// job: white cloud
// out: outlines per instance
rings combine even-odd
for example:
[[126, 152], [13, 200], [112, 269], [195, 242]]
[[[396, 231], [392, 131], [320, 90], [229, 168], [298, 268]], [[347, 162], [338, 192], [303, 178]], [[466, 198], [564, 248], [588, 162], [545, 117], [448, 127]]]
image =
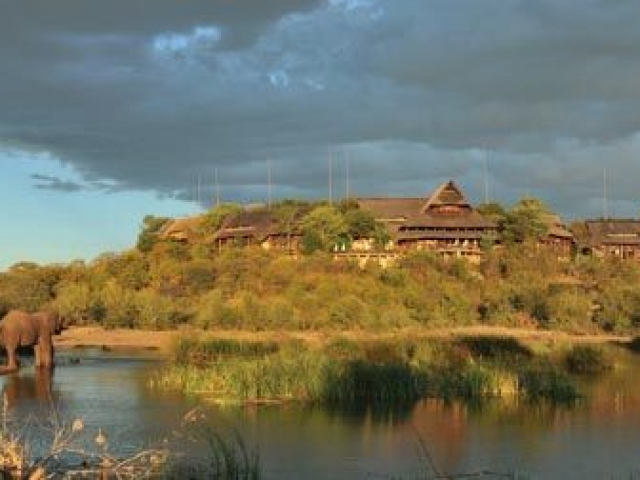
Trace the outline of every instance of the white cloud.
[[287, 73], [283, 70], [277, 70], [268, 74], [269, 82], [270, 80], [271, 85], [277, 88], [282, 88], [286, 89], [289, 85], [289, 77]]
[[152, 48], [155, 53], [160, 55], [181, 56], [187, 56], [192, 55], [200, 51], [209, 51], [218, 44], [222, 37], [221, 30], [215, 26], [199, 26], [194, 28], [188, 33], [165, 33], [157, 35], [152, 39]]

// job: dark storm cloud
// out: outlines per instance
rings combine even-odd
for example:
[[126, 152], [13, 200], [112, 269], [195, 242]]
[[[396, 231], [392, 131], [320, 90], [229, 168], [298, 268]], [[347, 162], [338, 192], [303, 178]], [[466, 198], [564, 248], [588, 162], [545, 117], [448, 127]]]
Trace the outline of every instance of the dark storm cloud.
[[639, 171], [640, 91], [640, 5], [632, 1], [418, 0], [219, 1], [119, 0], [105, 3], [82, 0], [49, 2], [0, 0], [0, 59], [4, 64], [0, 83], [0, 139], [9, 144], [46, 150], [81, 173], [88, 182], [110, 181], [111, 188], [145, 188], [193, 199], [193, 186], [201, 180], [210, 191], [215, 168], [227, 197], [252, 200], [264, 194], [267, 159], [271, 159], [279, 195], [320, 195], [326, 193], [328, 149], [353, 163], [354, 187], [361, 194], [422, 194], [443, 178], [455, 177], [479, 196], [482, 152], [489, 152], [493, 194], [511, 200], [525, 193], [545, 195], [553, 206], [566, 213], [593, 213], [604, 165], [619, 201], [632, 206], [635, 188], [628, 179]]

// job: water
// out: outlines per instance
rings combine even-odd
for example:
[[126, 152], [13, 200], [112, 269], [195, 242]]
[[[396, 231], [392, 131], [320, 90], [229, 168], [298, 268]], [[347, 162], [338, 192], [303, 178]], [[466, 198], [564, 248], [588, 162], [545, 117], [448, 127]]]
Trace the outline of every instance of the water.
[[[267, 478], [284, 479], [408, 478], [431, 471], [425, 452], [432, 456], [439, 471], [454, 474], [488, 471], [520, 474], [528, 478], [632, 478], [640, 472], [640, 385], [636, 382], [640, 358], [620, 351], [618, 365], [613, 373], [582, 383], [588, 399], [573, 407], [534, 405], [514, 400], [494, 401], [478, 406], [427, 400], [405, 411], [340, 411], [295, 405], [250, 407], [206, 407], [206, 414], [222, 432], [237, 429], [248, 444], [259, 448], [262, 468]], [[52, 417], [52, 404], [60, 418], [69, 421], [79, 417], [85, 421], [84, 441], [90, 443], [100, 427], [108, 434], [110, 452], [124, 454], [158, 443], [180, 431], [183, 415], [195, 406], [195, 401], [176, 395], [156, 392], [148, 387], [148, 376], [164, 366], [161, 362], [138, 355], [118, 355], [98, 350], [63, 352], [52, 378], [37, 374], [28, 366], [18, 373], [0, 378], [0, 387], [7, 397], [9, 418], [41, 425]], [[34, 442], [45, 442], [43, 435], [36, 435]], [[419, 447], [420, 440], [426, 445], [426, 450]]]

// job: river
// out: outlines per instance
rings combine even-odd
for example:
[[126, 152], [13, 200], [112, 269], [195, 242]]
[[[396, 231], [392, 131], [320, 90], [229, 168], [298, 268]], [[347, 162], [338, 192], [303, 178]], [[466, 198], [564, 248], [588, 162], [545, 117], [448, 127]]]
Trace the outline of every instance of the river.
[[[224, 432], [238, 431], [247, 444], [258, 449], [264, 477], [271, 479], [305, 479], [412, 478], [430, 471], [427, 453], [441, 473], [456, 474], [482, 472], [515, 473], [526, 478], [633, 478], [640, 473], [640, 385], [637, 381], [640, 357], [619, 350], [615, 371], [580, 383], [586, 398], [574, 406], [535, 405], [514, 399], [487, 401], [482, 405], [448, 404], [434, 400], [427, 400], [403, 411], [340, 411], [294, 405], [235, 407], [210, 406], [202, 408], [214, 426]], [[0, 377], [0, 385], [8, 403], [8, 418], [39, 428], [55, 415], [68, 422], [81, 417], [85, 423], [85, 441], [90, 442], [100, 427], [107, 435], [111, 452], [124, 455], [179, 434], [183, 415], [199, 404], [196, 400], [155, 391], [148, 386], [149, 375], [163, 367], [161, 362], [142, 355], [107, 352], [89, 349], [59, 353], [59, 364], [51, 378], [37, 373], [28, 364], [17, 374]], [[35, 435], [34, 454], [47, 445], [39, 445]]]

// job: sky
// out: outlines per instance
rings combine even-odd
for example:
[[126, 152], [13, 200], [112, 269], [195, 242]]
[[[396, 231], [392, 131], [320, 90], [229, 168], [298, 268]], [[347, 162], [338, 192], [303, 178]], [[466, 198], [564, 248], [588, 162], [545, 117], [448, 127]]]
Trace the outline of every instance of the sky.
[[20, 261], [65, 262], [120, 251], [134, 245], [144, 215], [177, 216], [197, 214], [213, 204], [216, 176], [222, 201], [253, 203], [267, 200], [269, 175], [273, 198], [327, 198], [330, 158], [334, 198], [346, 195], [347, 169], [351, 196], [425, 196], [440, 183], [453, 178], [475, 203], [488, 199], [509, 205], [526, 195], [538, 196], [566, 219], [603, 216], [605, 201], [609, 216], [638, 218], [640, 207], [640, 2], [629, 0], [261, 0], [55, 0], [0, 0], [0, 218], [6, 230], [0, 239], [0, 270]]

